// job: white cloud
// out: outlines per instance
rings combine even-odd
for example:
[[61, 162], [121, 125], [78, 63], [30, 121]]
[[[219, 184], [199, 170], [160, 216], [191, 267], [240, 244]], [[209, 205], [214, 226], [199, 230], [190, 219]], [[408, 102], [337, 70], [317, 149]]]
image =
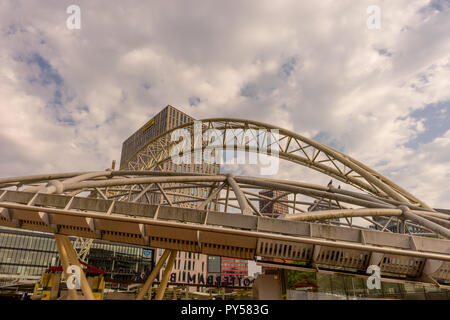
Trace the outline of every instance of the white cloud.
[[[171, 104], [200, 119], [221, 116], [247, 118], [272, 123], [311, 137], [324, 132], [350, 155], [378, 169], [435, 206], [450, 206], [449, 190], [441, 186], [448, 183], [449, 154], [441, 139], [449, 138], [444, 136], [414, 150], [404, 145], [424, 130], [423, 120], [408, 116], [413, 111], [434, 102], [450, 100], [450, 34], [450, 11], [425, 9], [431, 1], [419, 0], [378, 1], [382, 11], [381, 31], [366, 29], [366, 9], [370, 1], [337, 1], [302, 2], [296, 1], [220, 2], [198, 1], [107, 2], [77, 1], [81, 9], [82, 30], [68, 30], [65, 26], [67, 2], [56, 1], [5, 1], [0, 4], [0, 76], [0, 147], [5, 150], [0, 157], [0, 175], [18, 175], [35, 172], [105, 169], [112, 159], [119, 159], [122, 141], [163, 106]], [[26, 62], [35, 53], [50, 64], [64, 82], [41, 84], [39, 64]], [[281, 176], [301, 179], [308, 176], [291, 175], [288, 169]], [[195, 96], [199, 103], [190, 107], [189, 98]], [[58, 89], [61, 103], [54, 103]]]

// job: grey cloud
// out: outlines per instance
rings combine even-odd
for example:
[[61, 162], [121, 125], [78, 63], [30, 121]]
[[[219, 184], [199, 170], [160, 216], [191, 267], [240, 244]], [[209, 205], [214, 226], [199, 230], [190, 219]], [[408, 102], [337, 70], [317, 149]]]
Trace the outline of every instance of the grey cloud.
[[[448, 65], [449, 13], [445, 3], [434, 1], [431, 5], [441, 9], [437, 14], [424, 10], [422, 0], [403, 0], [383, 3], [383, 27], [379, 32], [366, 29], [366, 9], [370, 1], [346, 2], [336, 6], [333, 1], [308, 2], [240, 1], [148, 1], [78, 1], [82, 17], [82, 29], [70, 31], [65, 28], [66, 4], [54, 0], [45, 2], [7, 1], [0, 6], [0, 30], [4, 36], [0, 40], [0, 99], [0, 111], [8, 117], [1, 124], [18, 133], [16, 140], [1, 132], [0, 137], [10, 149], [14, 145], [33, 150], [30, 154], [14, 152], [14, 158], [3, 156], [0, 175], [21, 174], [25, 167], [34, 166], [35, 171], [103, 168], [119, 157], [122, 141], [163, 106], [171, 104], [199, 119], [220, 116], [240, 117], [269, 122], [318, 139], [325, 133], [327, 142], [372, 165], [409, 187], [418, 183], [406, 168], [410, 166], [426, 174], [430, 169], [418, 166], [410, 157], [413, 148], [405, 144], [419, 135], [419, 119], [408, 115], [428, 104], [450, 99], [445, 80], [450, 78]], [[449, 156], [443, 152], [441, 157], [434, 160], [437, 165], [446, 164]], [[440, 190], [424, 188], [419, 190], [425, 197]], [[425, 156], [437, 150], [423, 146], [420, 150]], [[441, 197], [434, 199], [443, 205], [450, 205]], [[25, 58], [38, 54], [30, 65]], [[427, 82], [419, 81], [421, 73], [426, 76]], [[24, 57], [23, 61], [13, 60], [18, 56]]]

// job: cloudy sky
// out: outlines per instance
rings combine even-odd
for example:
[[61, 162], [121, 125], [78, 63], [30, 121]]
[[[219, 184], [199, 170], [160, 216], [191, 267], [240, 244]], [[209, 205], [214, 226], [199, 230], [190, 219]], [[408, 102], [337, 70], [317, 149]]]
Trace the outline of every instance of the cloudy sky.
[[[371, 166], [435, 207], [450, 207], [450, 0], [427, 0], [255, 1], [81, 1], [33, 1], [3, 0], [0, 4], [0, 177], [38, 173], [106, 169], [114, 158], [119, 160], [122, 141], [164, 106], [171, 104], [198, 119], [213, 117], [240, 117], [272, 123], [328, 144]], [[71, 30], [66, 27], [67, 6], [77, 4], [81, 10], [81, 30]], [[367, 6], [376, 4], [381, 8], [381, 26], [380, 30], [367, 28]], [[281, 176], [287, 179], [291, 173], [283, 172]]]

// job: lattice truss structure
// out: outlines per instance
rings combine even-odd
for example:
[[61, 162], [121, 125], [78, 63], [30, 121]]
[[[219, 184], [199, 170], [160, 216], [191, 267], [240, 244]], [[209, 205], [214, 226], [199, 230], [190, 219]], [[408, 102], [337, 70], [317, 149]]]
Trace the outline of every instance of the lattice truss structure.
[[282, 159], [305, 166], [318, 171], [338, 180], [375, 195], [417, 205], [430, 209], [429, 206], [387, 178], [356, 160], [330, 147], [287, 130], [264, 123], [242, 119], [224, 119], [206, 119], [201, 121], [203, 131], [214, 130], [213, 139], [202, 139], [201, 143], [194, 143], [196, 139], [194, 135], [195, 131], [192, 123], [185, 124], [166, 132], [149, 143], [140, 150], [126, 163], [121, 165], [121, 169], [136, 170], [151, 170], [155, 168], [161, 168], [162, 164], [170, 160], [173, 147], [179, 141], [173, 141], [172, 136], [175, 130], [185, 129], [190, 133], [192, 152], [205, 150], [209, 145], [216, 148], [240, 150], [247, 152], [261, 152], [261, 149], [267, 149], [268, 153], [274, 153]]
[[[450, 280], [450, 215], [438, 212], [390, 180], [356, 160], [332, 148], [284, 129], [259, 122], [239, 119], [208, 119], [201, 122], [201, 131], [214, 130], [214, 138], [197, 140], [193, 123], [181, 126], [160, 136], [144, 147], [117, 171], [79, 172], [26, 176], [0, 179], [0, 225], [109, 241], [147, 245], [154, 247], [247, 259], [270, 257], [303, 261], [316, 268], [343, 268], [363, 273], [369, 264], [379, 265], [384, 275], [444, 285]], [[181, 141], [172, 141], [172, 133], [177, 129], [186, 129], [190, 137], [190, 154], [200, 151], [230, 148], [247, 152], [265, 152], [291, 162], [311, 168], [358, 189], [337, 188], [331, 183], [325, 186], [304, 182], [222, 174], [214, 175], [179, 172], [164, 172], [164, 163], [170, 161], [173, 150]], [[276, 203], [287, 207], [289, 213], [275, 218], [264, 217], [259, 208], [260, 201], [265, 201], [264, 207]], [[277, 196], [269, 197], [259, 193], [264, 190], [278, 190]], [[208, 190], [207, 194], [182, 191], [186, 190]], [[353, 218], [358, 218], [366, 223], [354, 223]], [[260, 141], [270, 141], [266, 146]], [[388, 227], [394, 222], [395, 228]]]

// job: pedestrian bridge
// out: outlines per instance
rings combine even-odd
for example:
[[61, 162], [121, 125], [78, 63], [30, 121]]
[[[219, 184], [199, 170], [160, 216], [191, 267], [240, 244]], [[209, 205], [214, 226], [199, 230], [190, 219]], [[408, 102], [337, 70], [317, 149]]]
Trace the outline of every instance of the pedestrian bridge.
[[[142, 245], [166, 249], [138, 297], [142, 299], [166, 259], [168, 263], [157, 298], [162, 298], [177, 250], [252, 260], [258, 257], [300, 261], [308, 268], [332, 270], [360, 275], [365, 274], [369, 265], [380, 266], [381, 277], [405, 281], [427, 282], [448, 287], [450, 283], [450, 216], [436, 211], [426, 203], [379, 173], [338, 150], [279, 127], [255, 121], [240, 119], [216, 118], [185, 124], [164, 133], [148, 143], [134, 154], [126, 155], [119, 171], [73, 172], [4, 178], [0, 178], [0, 225], [9, 227], [54, 233], [63, 264], [77, 264], [77, 256], [66, 236]], [[307, 182], [221, 174], [213, 175], [183, 172], [167, 172], [167, 163], [172, 161], [173, 149], [178, 144], [170, 138], [177, 129], [184, 129], [187, 150], [191, 155], [208, 150], [220, 151], [227, 150], [260, 153], [315, 170], [345, 184], [336, 188], [331, 181], [327, 186], [317, 185]], [[287, 208], [289, 213], [273, 218], [264, 216], [264, 209], [277, 203]], [[89, 285], [82, 279], [83, 293], [89, 298], [93, 298]], [[199, 132], [213, 132], [214, 139], [205, 138], [195, 136]], [[276, 195], [270, 197], [263, 194], [265, 190], [277, 191]]]
[[357, 273], [364, 273], [369, 265], [379, 265], [382, 274], [410, 281], [428, 281], [429, 277], [443, 284], [450, 280], [450, 241], [441, 239], [316, 223], [272, 218], [185, 208], [63, 195], [4, 190], [1, 195], [0, 206], [1, 210], [0, 225], [9, 227], [131, 244], [252, 260], [258, 256], [271, 258], [286, 259], [305, 262], [309, 265]]

